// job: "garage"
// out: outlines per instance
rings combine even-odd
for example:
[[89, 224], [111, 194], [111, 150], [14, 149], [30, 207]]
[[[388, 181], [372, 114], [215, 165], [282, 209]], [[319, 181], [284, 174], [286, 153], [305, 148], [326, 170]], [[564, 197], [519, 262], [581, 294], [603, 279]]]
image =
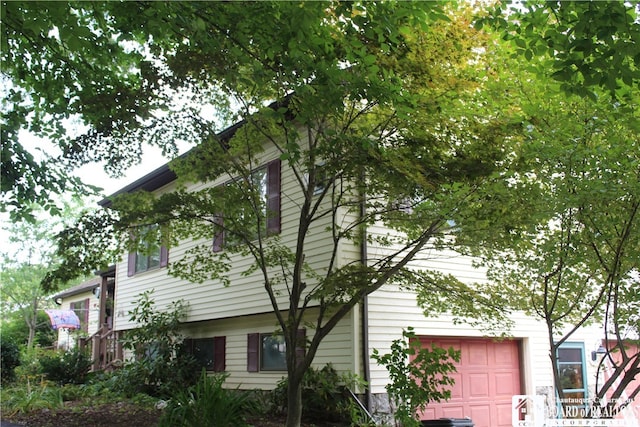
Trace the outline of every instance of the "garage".
[[423, 347], [431, 348], [432, 343], [444, 348], [452, 347], [457, 350], [461, 350], [461, 361], [456, 363], [457, 373], [453, 374], [455, 385], [452, 389], [451, 397], [448, 401], [430, 404], [420, 417], [421, 419], [456, 418], [470, 417], [476, 427], [511, 427], [511, 400], [513, 395], [521, 394], [520, 365], [520, 346], [518, 340], [496, 340], [480, 338], [447, 338], [422, 336], [420, 340]]

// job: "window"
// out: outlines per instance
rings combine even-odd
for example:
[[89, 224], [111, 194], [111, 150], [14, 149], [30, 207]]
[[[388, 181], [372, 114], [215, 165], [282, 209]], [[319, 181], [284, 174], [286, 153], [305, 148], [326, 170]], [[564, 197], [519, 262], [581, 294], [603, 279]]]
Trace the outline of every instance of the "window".
[[[250, 372], [267, 371], [286, 371], [286, 345], [283, 334], [263, 333], [253, 333], [248, 335], [247, 358], [247, 369]], [[297, 332], [299, 345], [295, 348], [299, 358], [305, 355], [305, 337], [306, 333], [305, 329], [301, 329]]]
[[193, 339], [186, 339], [184, 342], [184, 349], [185, 353], [192, 355], [196, 360], [199, 370], [203, 368], [209, 371], [221, 372], [225, 370], [226, 366], [225, 359], [225, 354], [226, 338], [222, 336], [220, 337]]
[[[264, 230], [255, 230], [256, 222], [251, 212], [243, 212], [242, 209], [234, 213], [237, 224], [239, 229], [246, 229], [255, 236], [262, 235], [269, 235], [278, 234], [281, 228], [280, 217], [280, 160], [276, 160], [269, 163], [265, 166], [252, 172], [251, 177], [251, 185], [259, 191], [263, 198], [263, 206]], [[225, 236], [222, 231], [224, 227], [224, 215], [217, 215], [216, 223], [220, 230], [214, 237], [213, 246], [213, 250], [217, 252], [222, 250], [225, 240], [229, 243], [236, 243], [231, 235]], [[239, 181], [232, 181], [226, 185], [230, 186]], [[239, 225], [244, 223], [249, 228], [244, 228]]]
[[283, 335], [261, 334], [260, 337], [261, 344], [260, 353], [260, 370], [286, 370], [286, 346]]
[[[585, 370], [584, 347], [583, 343], [565, 343], [558, 348], [557, 353], [557, 367], [560, 378], [561, 385], [565, 399], [576, 399], [575, 402], [585, 402], [587, 396], [586, 392], [587, 388]], [[580, 407], [580, 403], [576, 404]]]
[[162, 246], [157, 242], [150, 241], [150, 237], [155, 235], [155, 226], [146, 226], [139, 229], [140, 234], [139, 239], [142, 241], [140, 250], [129, 253], [128, 264], [128, 275], [131, 276], [135, 274], [166, 266], [168, 262], [168, 251], [166, 247]]
[[88, 332], [89, 313], [90, 299], [87, 298], [81, 301], [71, 302], [70, 305], [70, 310], [74, 311], [80, 321], [80, 330], [84, 332]]

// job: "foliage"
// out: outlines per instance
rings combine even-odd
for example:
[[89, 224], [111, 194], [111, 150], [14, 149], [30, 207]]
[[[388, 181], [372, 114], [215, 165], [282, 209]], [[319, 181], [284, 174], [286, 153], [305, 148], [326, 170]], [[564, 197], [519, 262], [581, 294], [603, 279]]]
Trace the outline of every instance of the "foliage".
[[[52, 347], [58, 338], [57, 331], [52, 328], [49, 316], [43, 310], [39, 310], [36, 314], [36, 324], [33, 344], [42, 348]], [[3, 336], [9, 337], [20, 345], [28, 345], [29, 333], [29, 328], [24, 319], [11, 314], [7, 313], [7, 317], [3, 320], [2, 331]]]
[[[620, 101], [628, 103], [633, 100], [629, 97], [637, 88], [640, 81], [640, 51], [637, 41], [640, 36], [639, 8], [632, 2], [619, 1], [585, 2], [551, 2], [539, 0], [528, 0], [516, 2], [496, 2], [495, 7], [489, 17], [478, 21], [478, 25], [488, 21], [502, 33], [502, 37], [513, 45], [517, 54], [525, 58], [543, 75], [559, 81], [564, 91], [594, 98], [598, 97], [598, 89], [603, 88]], [[542, 59], [538, 63], [535, 58]]]
[[1, 373], [2, 383], [5, 384], [14, 380], [15, 378], [15, 368], [20, 365], [20, 353], [19, 348], [13, 339], [11, 339], [4, 334], [4, 326], [2, 333], [0, 336], [0, 357], [1, 363], [0, 367]]
[[397, 422], [404, 426], [419, 426], [421, 422], [417, 421], [417, 410], [424, 410], [428, 403], [450, 398], [451, 392], [446, 387], [454, 385], [454, 380], [447, 376], [456, 371], [454, 362], [460, 362], [460, 351], [452, 348], [444, 349], [432, 344], [431, 349], [423, 347], [420, 341], [410, 327], [403, 331], [403, 337], [393, 341], [390, 353], [382, 355], [375, 348], [371, 357], [378, 363], [386, 367], [390, 375], [390, 383], [385, 386], [395, 408], [394, 414]]
[[203, 370], [196, 384], [187, 389], [177, 389], [173, 394], [159, 422], [159, 426], [174, 427], [196, 427], [212, 425], [223, 427], [240, 426], [247, 426], [246, 418], [256, 411], [256, 403], [251, 392], [223, 388], [227, 375], [223, 374], [217, 374], [210, 376]]
[[124, 367], [114, 374], [115, 381], [124, 383], [130, 393], [138, 393], [142, 392], [156, 396], [169, 396], [175, 389], [183, 389], [193, 383], [197, 377], [197, 372], [195, 360], [187, 355], [182, 354], [181, 349], [184, 338], [179, 331], [181, 322], [187, 314], [188, 306], [182, 301], [175, 301], [164, 310], [156, 309], [153, 299], [153, 291], [146, 291], [139, 295], [139, 299], [134, 303], [135, 307], [129, 313], [131, 321], [138, 322], [138, 326], [134, 329], [127, 332], [123, 340], [124, 347], [135, 352], [136, 360], [128, 362]]
[[[170, 165], [177, 176], [175, 191], [163, 194], [139, 192], [114, 197], [106, 214], [89, 216], [60, 235], [62, 264], [44, 282], [52, 288], [82, 270], [95, 268], [108, 255], [140, 249], [134, 237], [141, 228], [155, 223], [153, 239], [170, 248], [188, 240], [195, 244], [169, 264], [169, 274], [187, 281], [214, 286], [233, 286], [230, 272], [248, 277], [246, 281], [260, 286], [271, 305], [286, 344], [288, 426], [300, 424], [303, 374], [309, 368], [324, 337], [368, 295], [386, 284], [421, 289], [436, 297], [426, 300], [424, 309], [433, 314], [447, 311], [461, 296], [467, 300], [456, 314], [484, 315], [491, 318], [506, 317], [481, 290], [452, 294], [428, 273], [424, 258], [449, 244], [456, 230], [447, 224], [454, 213], [482, 200], [475, 197], [482, 185], [501, 170], [512, 150], [521, 122], [505, 120], [488, 111], [495, 94], [486, 92], [494, 59], [484, 54], [491, 39], [471, 27], [469, 10], [437, 2], [309, 2], [302, 5], [294, 2], [159, 2], [118, 4], [117, 11], [105, 5], [113, 21], [123, 25], [118, 33], [144, 43], [166, 82], [191, 91], [196, 102], [212, 102], [220, 109], [227, 107], [216, 95], [235, 101], [234, 126], [217, 135], [215, 124], [193, 113], [190, 134], [201, 144]], [[275, 218], [254, 171], [271, 160], [279, 160], [287, 182], [281, 198], [293, 205], [279, 235], [257, 232]], [[343, 263], [341, 249], [377, 245], [377, 251], [353, 251], [363, 255]], [[321, 232], [328, 245], [319, 257], [305, 257]], [[226, 236], [224, 250], [212, 253], [211, 242], [220, 232]], [[314, 334], [300, 344], [297, 331], [304, 326]], [[165, 16], [182, 16], [181, 20], [164, 20]], [[311, 308], [315, 322], [307, 325]], [[294, 349], [305, 346], [304, 357]], [[382, 223], [387, 231], [376, 233]], [[196, 181], [204, 185], [186, 188]]]
[[55, 409], [63, 407], [64, 403], [60, 389], [56, 387], [52, 387], [45, 385], [34, 387], [28, 384], [24, 387], [13, 388], [7, 400], [3, 402], [3, 406], [9, 414], [21, 413], [25, 413], [40, 409]]
[[[303, 419], [316, 422], [345, 422], [352, 421], [353, 404], [345, 393], [345, 388], [353, 388], [359, 380], [348, 374], [339, 374], [330, 363], [319, 369], [311, 367], [305, 372], [302, 383], [302, 395]], [[287, 407], [287, 395], [288, 381], [285, 376], [277, 385], [272, 394], [274, 411], [286, 413]]]
[[64, 352], [60, 351], [41, 358], [40, 363], [42, 372], [48, 380], [52, 381], [60, 385], [69, 384], [82, 384], [86, 382], [92, 363], [87, 350], [76, 348]]
[[[561, 83], [538, 79], [535, 70], [520, 66], [512, 59], [503, 56], [503, 62], [509, 65], [500, 74], [518, 105], [504, 110], [504, 114], [519, 116], [524, 124], [521, 145], [513, 162], [502, 173], [507, 179], [494, 181], [485, 187], [483, 206], [470, 206], [454, 219], [464, 232], [459, 235], [460, 250], [472, 254], [487, 271], [493, 287], [511, 306], [538, 317], [547, 325], [552, 366], [556, 365], [557, 349], [567, 341], [579, 327], [591, 324], [604, 324], [606, 337], [614, 342], [634, 335], [637, 325], [637, 279], [640, 255], [640, 176], [638, 170], [638, 111], [611, 100], [598, 86], [589, 89], [598, 96], [593, 99], [567, 94]], [[624, 391], [630, 395], [640, 390], [629, 381], [635, 371], [629, 363], [637, 356], [637, 350], [629, 351], [613, 377], [618, 378], [596, 386], [599, 398]], [[557, 369], [553, 369], [558, 396], [563, 397]], [[632, 104], [638, 104], [638, 91], [631, 96]]]

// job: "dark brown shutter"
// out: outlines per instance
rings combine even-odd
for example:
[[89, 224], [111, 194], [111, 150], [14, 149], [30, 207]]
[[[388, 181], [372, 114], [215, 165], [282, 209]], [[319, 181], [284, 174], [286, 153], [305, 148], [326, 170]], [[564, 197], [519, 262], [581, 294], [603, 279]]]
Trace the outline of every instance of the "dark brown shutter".
[[224, 239], [223, 224], [224, 222], [222, 214], [215, 214], [213, 222], [214, 222], [215, 232], [213, 242], [213, 251], [218, 252], [222, 251], [224, 243]]
[[160, 267], [166, 267], [168, 264], [168, 259], [169, 251], [167, 247], [163, 246], [161, 246], [160, 251]]
[[296, 346], [296, 359], [299, 365], [300, 364], [305, 355], [306, 351], [306, 329], [297, 329]]
[[259, 372], [259, 358], [260, 336], [258, 333], [251, 333], [247, 335], [247, 372]]
[[225, 371], [226, 367], [226, 336], [219, 336], [214, 338], [214, 365], [213, 370], [216, 372], [221, 372]]
[[281, 208], [281, 197], [280, 192], [281, 188], [281, 164], [280, 160], [271, 161], [267, 166], [267, 235], [279, 234], [281, 230], [281, 220], [280, 216]]
[[90, 298], [86, 298], [84, 301], [84, 314], [83, 312], [84, 319], [84, 323], [83, 328], [84, 332], [88, 332], [89, 315], [90, 303]]
[[129, 277], [134, 275], [135, 274], [136, 260], [136, 252], [129, 252], [128, 257], [128, 275]]

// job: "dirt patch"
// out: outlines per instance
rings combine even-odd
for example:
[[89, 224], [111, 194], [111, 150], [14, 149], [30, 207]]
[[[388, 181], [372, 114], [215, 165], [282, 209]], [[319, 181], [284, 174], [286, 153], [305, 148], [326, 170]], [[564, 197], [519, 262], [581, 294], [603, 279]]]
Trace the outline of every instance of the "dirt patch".
[[102, 404], [93, 407], [70, 405], [62, 409], [52, 410], [43, 409], [30, 412], [26, 414], [17, 414], [6, 419], [9, 421], [31, 427], [123, 427], [127, 426], [146, 427], [156, 427], [161, 414], [160, 410], [142, 408], [136, 405], [124, 402]]
[[[79, 406], [72, 403], [62, 409], [54, 410], [41, 410], [33, 411], [27, 414], [18, 414], [8, 417], [3, 417], [3, 421], [8, 421], [28, 427], [157, 427], [162, 411], [154, 409], [146, 409], [130, 403], [120, 402], [114, 403], [97, 405], [93, 407]], [[285, 426], [285, 417], [256, 417], [248, 420], [249, 424], [255, 427], [278, 427]], [[340, 424], [303, 422], [302, 427], [330, 427], [345, 426]]]

